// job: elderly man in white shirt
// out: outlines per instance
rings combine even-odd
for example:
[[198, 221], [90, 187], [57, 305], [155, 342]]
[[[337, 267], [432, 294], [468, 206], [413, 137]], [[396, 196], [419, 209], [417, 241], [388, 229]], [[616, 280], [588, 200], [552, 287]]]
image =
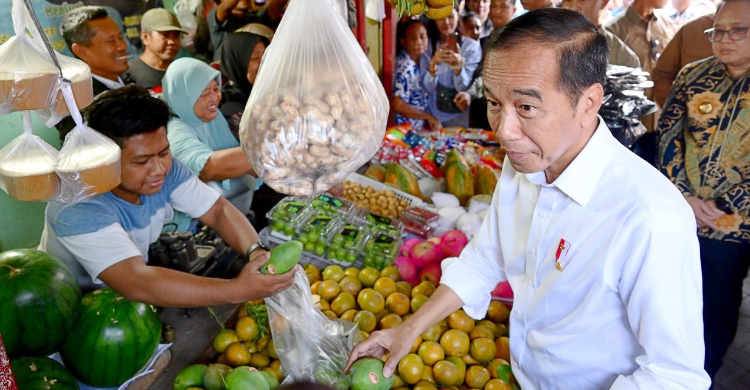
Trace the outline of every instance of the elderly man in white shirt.
[[476, 320], [484, 317], [490, 301], [490, 292], [498, 282], [508, 280], [516, 294], [510, 320], [510, 348], [513, 373], [523, 390], [546, 389], [654, 389], [707, 389], [711, 383], [703, 368], [704, 357], [700, 260], [693, 213], [681, 194], [658, 171], [619, 144], [597, 114], [602, 101], [608, 51], [606, 39], [590, 21], [576, 12], [558, 9], [532, 11], [510, 22], [490, 43], [484, 70], [484, 89], [488, 104], [488, 119], [507, 155], [491, 208], [478, 234], [458, 258], [443, 262], [444, 273], [439, 288], [421, 309], [397, 328], [376, 332], [352, 351], [348, 365], [362, 357], [390, 355], [383, 374], [390, 376], [413, 342], [428, 327], [461, 307]]

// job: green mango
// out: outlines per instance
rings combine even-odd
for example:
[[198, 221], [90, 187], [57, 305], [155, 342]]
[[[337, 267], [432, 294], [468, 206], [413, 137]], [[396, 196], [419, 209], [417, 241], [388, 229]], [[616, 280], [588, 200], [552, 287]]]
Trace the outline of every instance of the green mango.
[[275, 389], [279, 386], [279, 382], [278, 381], [274, 376], [267, 372], [263, 371], [259, 371], [263, 376], [267, 382], [271, 390]]
[[228, 374], [232, 371], [232, 368], [226, 365], [217, 363], [215, 364], [210, 364], [206, 370], [204, 376], [204, 386], [206, 390], [226, 390], [225, 379]]
[[202, 364], [194, 364], [185, 368], [179, 372], [173, 383], [173, 390], [185, 390], [191, 387], [198, 387], [202, 388], [204, 385], [204, 375], [207, 369], [207, 366]]
[[352, 390], [385, 390], [390, 389], [395, 379], [392, 375], [389, 379], [383, 375], [384, 364], [380, 359], [370, 358], [365, 358], [357, 360], [350, 368], [349, 375]]
[[280, 245], [270, 250], [270, 258], [260, 269], [263, 274], [282, 274], [291, 270], [298, 262], [303, 250], [303, 245], [300, 241], [293, 240]]
[[246, 366], [241, 366], [236, 368], [225, 378], [227, 390], [270, 390], [270, 387], [267, 381], [260, 371], [254, 368]]

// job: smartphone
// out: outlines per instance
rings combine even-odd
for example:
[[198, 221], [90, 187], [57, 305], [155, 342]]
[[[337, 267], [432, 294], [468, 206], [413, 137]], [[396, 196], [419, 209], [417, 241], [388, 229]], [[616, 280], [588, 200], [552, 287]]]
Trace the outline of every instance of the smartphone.
[[449, 37], [447, 42], [446, 43], [447, 47], [453, 50], [457, 42], [458, 32], [455, 32], [454, 34]]

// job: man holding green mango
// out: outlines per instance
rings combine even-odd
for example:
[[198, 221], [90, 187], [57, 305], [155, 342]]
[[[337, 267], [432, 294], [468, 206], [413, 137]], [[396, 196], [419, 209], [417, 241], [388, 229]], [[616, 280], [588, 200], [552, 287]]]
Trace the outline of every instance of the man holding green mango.
[[[271, 257], [259, 240], [257, 233], [243, 214], [189, 171], [170, 154], [166, 128], [170, 115], [168, 106], [161, 100], [151, 97], [145, 89], [132, 85], [101, 94], [87, 110], [88, 125], [115, 141], [122, 149], [120, 185], [111, 191], [72, 205], [49, 203], [45, 213], [45, 226], [39, 248], [66, 263], [76, 275], [79, 283], [84, 291], [108, 285], [129, 300], [165, 307], [196, 307], [240, 302], [269, 296], [290, 286], [298, 266], [289, 272], [274, 275], [261, 272], [261, 268]], [[158, 239], [165, 221], [171, 219], [173, 208], [198, 219], [218, 232], [229, 246], [249, 259], [237, 277], [229, 280], [203, 277], [165, 268], [147, 266], [148, 245]]]

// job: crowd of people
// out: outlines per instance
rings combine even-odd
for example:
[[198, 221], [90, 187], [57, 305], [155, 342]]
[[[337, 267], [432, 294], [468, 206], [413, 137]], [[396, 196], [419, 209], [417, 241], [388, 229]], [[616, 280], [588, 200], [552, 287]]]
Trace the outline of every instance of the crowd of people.
[[[559, 4], [549, 0], [462, 0], [447, 18], [439, 20], [405, 16], [398, 23], [398, 52], [392, 103], [397, 123], [410, 123], [414, 129], [436, 130], [448, 126], [478, 127], [495, 130], [515, 170], [523, 173], [545, 171], [547, 184], [572, 178], [563, 171], [570, 165], [578, 175], [600, 178], [602, 171], [568, 162], [555, 172], [555, 162], [571, 156], [544, 154], [562, 144], [576, 148], [564, 133], [544, 135], [564, 119], [586, 130], [579, 134], [628, 164], [639, 164], [614, 148], [597, 130], [604, 123], [595, 115], [603, 97], [595, 87], [602, 69], [593, 66], [597, 53], [607, 55], [605, 63], [641, 68], [650, 73], [655, 86], [646, 93], [662, 110], [641, 120], [648, 130], [632, 151], [667, 177], [691, 207], [697, 229], [701, 281], [697, 286], [682, 284], [702, 292], [706, 373], [713, 379], [736, 333], [744, 279], [750, 266], [750, 177], [750, 127], [750, 0], [564, 0]], [[261, 184], [236, 140], [240, 119], [256, 78], [265, 49], [270, 45], [288, 0], [273, 0], [259, 8], [247, 0], [222, 0], [205, 15], [210, 43], [199, 58], [177, 58], [184, 31], [176, 17], [166, 9], [152, 9], [142, 16], [142, 54], [129, 60], [121, 31], [103, 8], [81, 7], [69, 12], [62, 25], [62, 34], [71, 51], [92, 68], [95, 95], [105, 94], [86, 114], [90, 123], [102, 120], [102, 126], [131, 126], [107, 122], [103, 109], [116, 109], [111, 102], [135, 96], [129, 104], [137, 111], [145, 107], [174, 116], [153, 118], [146, 133], [126, 129], [114, 139], [151, 138], [169, 147], [178, 165], [168, 183], [179, 212], [175, 218], [181, 229], [194, 229], [198, 220], [229, 230], [224, 202], [201, 208], [191, 202], [212, 205], [215, 199], [204, 187], [193, 182], [193, 175], [227, 200], [243, 215], [253, 215], [260, 192], [266, 191], [272, 206], [280, 196]], [[65, 214], [48, 208], [46, 236], [51, 249], [65, 247], [72, 257], [87, 258], [83, 241], [69, 239], [94, 232], [53, 226]], [[211, 299], [207, 283], [176, 278], [175, 286], [201, 285], [206, 296], [176, 294], [172, 305], [197, 305], [265, 295], [288, 285], [289, 280], [267, 282], [266, 288], [237, 294], [228, 299]], [[113, 271], [100, 265], [85, 270], [91, 279], [128, 290], [120, 272], [136, 274], [130, 264]], [[518, 82], [520, 77], [548, 82], [569, 93], [558, 101], [533, 87], [507, 90], [498, 86]], [[570, 14], [529, 13], [536, 17], [519, 18], [530, 11], [560, 7], [583, 14], [568, 31], [558, 24]], [[461, 294], [444, 299], [451, 308], [471, 290], [461, 288], [468, 282], [457, 276], [445, 282]], [[611, 163], [613, 177], [628, 180], [651, 175], [644, 164], [627, 176]], [[486, 257], [501, 245], [476, 245], [461, 258]], [[512, 278], [516, 273], [506, 264], [481, 277]], [[585, 205], [591, 194], [559, 186], [575, 202]], [[626, 320], [653, 310], [640, 296], [638, 311], [628, 306]], [[573, 156], [610, 158], [601, 151], [587, 151], [582, 143]], [[495, 220], [484, 232], [492, 243], [501, 223]], [[635, 279], [628, 281], [631, 294], [648, 293]], [[629, 250], [649, 251], [648, 242], [631, 242]], [[242, 251], [257, 248], [236, 237], [232, 242]], [[558, 76], [556, 68], [535, 65], [546, 60], [562, 62]], [[671, 240], [656, 230], [643, 240]], [[690, 264], [673, 271], [691, 279]], [[547, 21], [549, 26], [524, 26], [528, 20]], [[531, 155], [540, 155], [543, 163], [526, 165]], [[545, 38], [563, 49], [547, 52]], [[527, 240], [504, 237], [508, 247]], [[599, 52], [598, 39], [604, 39], [609, 51]], [[545, 188], [544, 175], [529, 182]], [[164, 293], [164, 288], [143, 300], [160, 303], [154, 296]], [[199, 190], [191, 197], [183, 192], [187, 187]], [[578, 53], [583, 46], [595, 51], [586, 55]], [[529, 46], [526, 37], [540, 46], [539, 51]], [[654, 190], [637, 186], [641, 196]], [[148, 190], [136, 188], [131, 192], [148, 195]], [[70, 121], [59, 124], [62, 136]], [[482, 301], [469, 305], [481, 312]], [[616, 218], [631, 218], [622, 209]], [[654, 191], [653, 197], [674, 198]], [[645, 226], [631, 226], [633, 235]], [[513, 133], [509, 127], [516, 126], [524, 133]], [[669, 223], [658, 229], [678, 229]], [[144, 90], [159, 98], [150, 101]], [[513, 182], [523, 192], [526, 184]], [[138, 245], [131, 254], [144, 253]], [[673, 253], [691, 257], [682, 249]], [[513, 36], [523, 30], [529, 37]], [[531, 69], [549, 73], [528, 74]], [[515, 294], [525, 300], [522, 288]], [[67, 215], [72, 224], [79, 217]], [[251, 231], [245, 223], [238, 230]], [[473, 271], [455, 266], [468, 275]], [[433, 316], [443, 312], [435, 307]]]

